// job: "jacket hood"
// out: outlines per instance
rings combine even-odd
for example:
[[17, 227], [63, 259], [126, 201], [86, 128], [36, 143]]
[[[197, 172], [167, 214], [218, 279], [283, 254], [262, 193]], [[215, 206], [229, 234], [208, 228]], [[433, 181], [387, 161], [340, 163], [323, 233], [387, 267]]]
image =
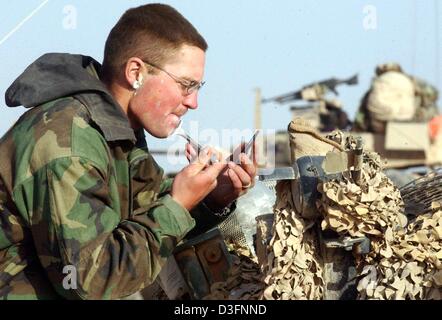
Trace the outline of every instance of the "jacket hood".
[[98, 75], [102, 66], [91, 57], [61, 53], [50, 53], [42, 56], [29, 66], [13, 83], [5, 93], [6, 104], [10, 107], [23, 106], [27, 108], [32, 108], [57, 99], [73, 95], [85, 105], [89, 112], [93, 121], [98, 125], [107, 141], [128, 140], [134, 142], [138, 140], [135, 134], [140, 134], [139, 138], [144, 137], [144, 133], [135, 133], [122, 109], [114, 99], [105, 86], [100, 80]]
[[110, 96], [104, 84], [99, 80], [97, 72], [99, 72], [101, 66], [97, 61], [92, 58], [87, 56], [62, 53], [49, 53], [40, 57], [25, 70], [12, 84], [7, 90], [5, 94], [5, 99], [7, 106], [11, 107], [22, 106], [29, 108], [63, 97], [76, 94], [87, 91], [98, 92], [107, 96]]

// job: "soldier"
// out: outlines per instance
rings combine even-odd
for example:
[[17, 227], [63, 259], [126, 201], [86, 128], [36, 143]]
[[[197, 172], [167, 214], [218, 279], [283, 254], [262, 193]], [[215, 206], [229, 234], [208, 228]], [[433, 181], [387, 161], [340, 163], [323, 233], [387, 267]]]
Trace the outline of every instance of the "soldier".
[[358, 132], [365, 131], [379, 133], [385, 133], [386, 125], [387, 121], [405, 121], [428, 122], [439, 114], [437, 103], [438, 95], [437, 89], [426, 81], [417, 78], [405, 73], [399, 64], [395, 63], [385, 63], [377, 66], [375, 71], [376, 77], [373, 79], [372, 86], [362, 99], [359, 109], [356, 114], [353, 130]]
[[[194, 27], [174, 9], [165, 5], [151, 4], [128, 10], [111, 31], [106, 42], [103, 65], [88, 56], [64, 54], [46, 54], [28, 67], [6, 92], [6, 104], [11, 107], [22, 105], [31, 109], [22, 116], [0, 141], [0, 299], [113, 299], [126, 297], [151, 284], [176, 246], [190, 231], [201, 232], [222, 221], [235, 206], [235, 200], [251, 186], [257, 165], [242, 153], [238, 165], [232, 162], [211, 164], [208, 160], [213, 151], [204, 152], [172, 180], [163, 179], [163, 171], [149, 153], [143, 130], [158, 138], [165, 138], [173, 132], [186, 112], [197, 108], [197, 94], [202, 82], [207, 44]], [[195, 153], [188, 145], [187, 153]]]

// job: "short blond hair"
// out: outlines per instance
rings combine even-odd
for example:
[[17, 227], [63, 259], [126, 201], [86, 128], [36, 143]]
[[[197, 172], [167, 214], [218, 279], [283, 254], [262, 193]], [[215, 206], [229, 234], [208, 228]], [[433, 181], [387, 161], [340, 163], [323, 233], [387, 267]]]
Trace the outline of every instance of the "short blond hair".
[[194, 46], [206, 51], [208, 46], [205, 40], [190, 22], [176, 10], [170, 6], [162, 4], [150, 4], [130, 9], [126, 11], [111, 31], [107, 39], [105, 47], [102, 71], [101, 72], [106, 79], [112, 79], [118, 75], [124, 68], [128, 59], [132, 57], [138, 57], [143, 60], [148, 61], [156, 65], [161, 66], [176, 53], [183, 44]]

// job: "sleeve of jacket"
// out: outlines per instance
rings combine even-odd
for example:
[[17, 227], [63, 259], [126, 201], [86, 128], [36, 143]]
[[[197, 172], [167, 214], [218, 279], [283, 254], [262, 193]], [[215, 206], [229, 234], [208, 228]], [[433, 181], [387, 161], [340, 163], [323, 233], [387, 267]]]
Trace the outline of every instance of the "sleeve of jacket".
[[[195, 208], [190, 211], [191, 216], [195, 219], [195, 226], [185, 237], [186, 239], [190, 239], [199, 235], [215, 227], [228, 218], [229, 215], [223, 216], [217, 216], [202, 200]], [[160, 187], [160, 196], [170, 193], [171, 187], [172, 189], [173, 179], [169, 178], [163, 180]], [[236, 209], [236, 201], [230, 205], [231, 213]]]
[[[91, 161], [81, 157], [67, 157], [52, 161], [30, 184], [34, 184], [33, 192], [37, 192], [35, 187], [36, 183], [40, 194], [32, 197], [39, 199], [38, 210], [34, 209], [30, 227], [32, 232], [37, 253], [41, 262], [47, 273], [52, 284], [59, 294], [67, 298], [94, 299], [112, 299], [127, 296], [149, 285], [155, 278], [179, 241], [194, 227], [195, 223], [189, 212], [173, 200], [170, 195], [165, 195], [153, 202], [147, 212], [133, 215], [127, 220], [122, 220], [118, 211], [112, 208], [118, 208], [119, 204], [113, 203], [109, 194], [116, 191], [108, 188], [106, 173]], [[28, 197], [25, 184], [21, 192], [24, 197]]]

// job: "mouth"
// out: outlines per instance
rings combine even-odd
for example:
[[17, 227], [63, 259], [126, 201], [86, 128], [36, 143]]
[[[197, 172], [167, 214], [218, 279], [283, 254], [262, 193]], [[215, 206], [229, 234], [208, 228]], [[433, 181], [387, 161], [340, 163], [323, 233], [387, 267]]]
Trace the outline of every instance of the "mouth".
[[176, 115], [179, 119], [180, 118], [184, 117], [187, 112], [188, 111], [182, 111], [184, 112], [174, 113], [175, 117]]
[[178, 119], [178, 122], [180, 122], [183, 117], [184, 117], [187, 112], [182, 112], [180, 113], [173, 113], [172, 115]]
[[171, 118], [170, 123], [172, 126], [176, 128], [180, 124], [181, 120], [181, 118], [182, 116], [175, 114], [170, 114]]
[[169, 136], [173, 135], [176, 131], [179, 131], [182, 123], [182, 120], [177, 115], [173, 114], [170, 115], [173, 116], [173, 119], [170, 124], [171, 124], [171, 130], [168, 135]]

